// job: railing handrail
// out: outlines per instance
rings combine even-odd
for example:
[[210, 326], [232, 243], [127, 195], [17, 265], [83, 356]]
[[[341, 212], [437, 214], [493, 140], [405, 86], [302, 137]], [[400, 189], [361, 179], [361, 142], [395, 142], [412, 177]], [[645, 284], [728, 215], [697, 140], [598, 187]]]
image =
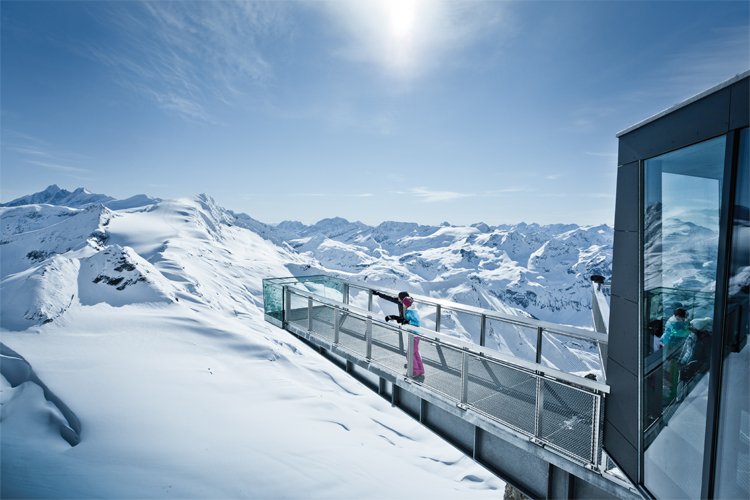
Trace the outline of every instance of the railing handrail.
[[[592, 341], [601, 344], [608, 344], [608, 336], [595, 331], [569, 325], [563, 325], [532, 318], [527, 318], [453, 302], [445, 299], [441, 299], [410, 293], [410, 296], [420, 303], [431, 305], [439, 305], [444, 309], [484, 316], [489, 319], [495, 319], [521, 326], [532, 328], [540, 327], [549, 332], [562, 334], [576, 339]], [[352, 288], [368, 291], [376, 291], [394, 296], [398, 293], [392, 289], [371, 286], [350, 282], [338, 277], [322, 275], [310, 275], [302, 278], [323, 278], [337, 281]], [[298, 279], [296, 277], [288, 278], [271, 278], [276, 279]]]
[[597, 381], [569, 373], [537, 363], [504, 354], [496, 350], [483, 348], [473, 343], [449, 336], [421, 327], [409, 326], [405, 328], [394, 326], [375, 317], [372, 311], [368, 311], [349, 304], [345, 304], [313, 293], [308, 290], [295, 287], [293, 283], [283, 284], [284, 288], [301, 297], [313, 300], [345, 312], [371, 320], [380, 326], [397, 332], [416, 333], [423, 338], [494, 361], [544, 377], [569, 383], [596, 393], [609, 393], [609, 386]]

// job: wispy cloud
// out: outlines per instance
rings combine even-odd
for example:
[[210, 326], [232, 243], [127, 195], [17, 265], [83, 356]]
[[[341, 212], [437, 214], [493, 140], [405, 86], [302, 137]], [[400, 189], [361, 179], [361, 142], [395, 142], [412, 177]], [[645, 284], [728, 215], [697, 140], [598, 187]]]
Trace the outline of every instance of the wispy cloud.
[[474, 194], [451, 191], [432, 190], [424, 187], [417, 187], [400, 194], [411, 196], [423, 202], [440, 202], [449, 201], [474, 196]]
[[444, 202], [467, 198], [477, 198], [498, 197], [509, 194], [530, 192], [529, 188], [521, 187], [511, 187], [494, 190], [477, 192], [463, 192], [443, 190], [436, 190], [424, 187], [417, 187], [404, 191], [398, 191], [394, 193], [401, 196], [407, 196], [412, 197], [419, 201], [427, 203], [440, 202]]
[[7, 129], [3, 131], [5, 135], [2, 145], [3, 153], [6, 162], [10, 158], [18, 164], [26, 164], [52, 171], [65, 174], [69, 177], [80, 180], [91, 180], [86, 174], [92, 174], [91, 170], [80, 165], [90, 163], [91, 157], [69, 151], [62, 150], [39, 138], [13, 130]]
[[347, 2], [321, 2], [314, 4], [322, 9], [344, 34], [343, 43], [334, 50], [336, 55], [350, 61], [372, 64], [380, 68], [388, 75], [402, 81], [412, 80], [437, 67], [459, 59], [455, 54], [492, 32], [497, 33], [506, 20], [506, 8], [501, 2], [439, 2], [431, 0], [359, 0]]
[[38, 166], [51, 170], [67, 173], [75, 174], [87, 173], [91, 172], [88, 169], [66, 165], [58, 163], [51, 163], [53, 162], [35, 160], [27, 159], [26, 162], [30, 164]]
[[217, 103], [231, 105], [244, 93], [270, 80], [273, 76], [273, 71], [261, 47], [264, 37], [283, 31], [284, 21], [284, 4], [279, 2], [153, 2], [137, 4], [126, 2], [106, 11], [100, 20], [114, 31], [113, 42], [106, 45], [90, 46], [80, 49], [84, 54], [113, 70], [119, 83], [150, 98], [161, 108], [192, 121], [203, 121], [217, 123], [217, 119], [210, 110]]

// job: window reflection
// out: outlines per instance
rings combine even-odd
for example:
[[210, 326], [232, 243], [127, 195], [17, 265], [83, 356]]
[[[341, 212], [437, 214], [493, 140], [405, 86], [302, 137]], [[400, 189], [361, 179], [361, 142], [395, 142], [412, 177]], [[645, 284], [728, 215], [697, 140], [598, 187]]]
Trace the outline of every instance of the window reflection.
[[644, 484], [659, 498], [696, 498], [700, 497], [705, 433], [709, 367], [708, 362], [713, 325], [719, 234], [720, 200], [725, 151], [725, 137], [714, 139], [645, 161], [643, 240], [644, 318], [644, 421]]

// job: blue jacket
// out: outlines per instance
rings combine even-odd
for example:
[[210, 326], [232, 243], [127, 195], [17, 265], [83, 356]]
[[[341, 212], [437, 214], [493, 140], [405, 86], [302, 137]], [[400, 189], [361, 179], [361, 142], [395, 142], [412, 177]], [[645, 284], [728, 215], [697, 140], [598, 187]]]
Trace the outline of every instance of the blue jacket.
[[680, 321], [673, 315], [668, 320], [666, 324], [664, 333], [661, 338], [662, 345], [671, 350], [674, 350], [681, 346], [690, 333], [687, 321]]
[[421, 322], [418, 313], [413, 309], [407, 309], [405, 312], [405, 317], [407, 321], [408, 321], [410, 325], [419, 327], [421, 326]]

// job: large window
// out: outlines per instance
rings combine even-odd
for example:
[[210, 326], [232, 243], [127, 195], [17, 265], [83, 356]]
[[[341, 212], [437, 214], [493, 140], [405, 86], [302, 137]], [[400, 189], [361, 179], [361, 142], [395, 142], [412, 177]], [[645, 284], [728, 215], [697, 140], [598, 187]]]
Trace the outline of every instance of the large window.
[[644, 307], [643, 384], [644, 474], [645, 486], [658, 498], [699, 498], [701, 491], [708, 390], [710, 338], [713, 332], [714, 303], [719, 243], [720, 203], [726, 139], [722, 136], [645, 161], [644, 178], [643, 261]]
[[735, 201], [728, 286], [728, 297], [725, 313], [725, 323], [723, 373], [717, 464], [715, 498], [750, 498], [750, 390], [748, 386], [750, 363], [750, 346], [748, 346], [750, 303], [750, 179], [749, 167], [750, 159], [748, 128], [741, 131]]

